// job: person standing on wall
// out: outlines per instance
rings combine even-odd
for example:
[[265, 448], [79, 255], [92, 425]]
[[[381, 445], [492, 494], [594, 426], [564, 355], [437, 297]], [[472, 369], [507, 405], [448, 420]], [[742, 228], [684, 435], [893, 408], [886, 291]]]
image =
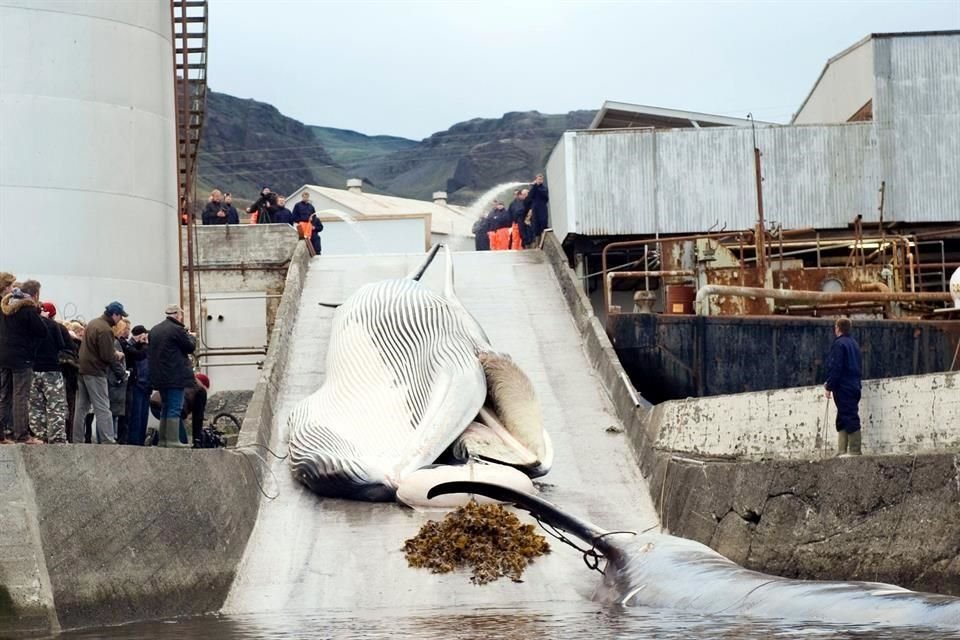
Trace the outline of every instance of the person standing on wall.
[[224, 194], [223, 209], [226, 213], [226, 220], [227, 224], [239, 224], [239, 213], [232, 203], [232, 194], [228, 192]]
[[159, 391], [162, 404], [160, 423], [158, 433], [149, 428], [145, 441], [146, 446], [152, 445], [157, 435], [157, 445], [163, 447], [186, 447], [191, 445], [180, 442], [179, 431], [181, 410], [183, 405], [185, 390], [195, 385], [195, 378], [189, 357], [196, 349], [196, 337], [184, 327], [184, 312], [176, 303], [166, 306], [165, 313], [166, 318], [150, 330], [148, 340], [148, 356], [150, 364], [149, 374], [152, 387]]
[[548, 189], [544, 182], [544, 178], [543, 174], [538, 174], [530, 185], [528, 194], [524, 202], [526, 209], [532, 210], [533, 226], [532, 232], [535, 242], [539, 239], [544, 230], [548, 227], [548, 209], [547, 205], [549, 201]]
[[525, 200], [529, 194], [527, 189], [519, 189], [514, 192], [514, 199], [509, 206], [508, 210], [510, 214], [512, 222], [510, 234], [510, 249], [521, 249], [526, 245], [522, 236], [522, 229], [527, 210], [525, 204]]
[[310, 215], [309, 224], [309, 233], [308, 237], [313, 249], [314, 255], [321, 255], [322, 249], [322, 245], [320, 233], [323, 231], [324, 227], [323, 223], [319, 216], [315, 213]]
[[490, 240], [488, 233], [490, 229], [490, 223], [489, 216], [485, 215], [479, 217], [474, 223], [472, 228], [475, 238], [475, 251], [488, 251], [491, 249]]
[[211, 193], [208, 201], [201, 215], [203, 225], [223, 225], [228, 223], [228, 212], [222, 200], [222, 194], [218, 189], [214, 189]]
[[315, 213], [315, 209], [313, 205], [310, 201], [310, 196], [309, 191], [305, 189], [301, 194], [301, 200], [295, 204], [292, 211], [293, 217], [293, 221], [297, 227], [302, 237], [309, 240], [312, 236], [312, 225], [310, 224], [311, 218]]
[[28, 280], [5, 295], [0, 300], [0, 415], [6, 423], [9, 419], [14, 443], [38, 444], [43, 442], [32, 436], [30, 431], [29, 398], [34, 375], [33, 368], [38, 347], [46, 340], [47, 330], [40, 316], [39, 301], [40, 283], [34, 280]]
[[116, 435], [110, 405], [107, 374], [112, 365], [122, 357], [122, 352], [116, 351], [113, 328], [120, 320], [128, 315], [121, 303], [114, 301], [107, 305], [103, 314], [88, 323], [81, 342], [78, 363], [78, 388], [74, 411], [72, 442], [82, 444], [85, 440], [86, 425], [85, 418], [92, 405], [96, 421], [95, 429], [91, 434], [91, 443], [116, 443]]
[[835, 338], [830, 350], [827, 362], [827, 376], [825, 384], [825, 395], [828, 400], [833, 397], [837, 409], [836, 428], [838, 432], [838, 455], [861, 455], [861, 426], [859, 414], [859, 404], [861, 397], [861, 387], [862, 371], [860, 346], [850, 334], [852, 326], [851, 321], [844, 316], [836, 320], [834, 328]]

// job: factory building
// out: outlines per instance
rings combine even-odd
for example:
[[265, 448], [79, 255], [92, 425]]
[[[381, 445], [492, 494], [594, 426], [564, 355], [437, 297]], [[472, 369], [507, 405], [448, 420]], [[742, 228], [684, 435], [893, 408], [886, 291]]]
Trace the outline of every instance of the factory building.
[[[551, 222], [602, 315], [612, 306], [629, 311], [635, 291], [659, 288], [660, 279], [649, 272], [699, 270], [695, 285], [726, 284], [848, 292], [878, 286], [913, 292], [947, 292], [951, 272], [960, 264], [960, 248], [955, 231], [960, 209], [960, 31], [873, 34], [830, 60], [788, 126], [607, 102], [588, 131], [567, 131], [549, 156], [546, 172], [551, 194]], [[774, 313], [786, 310], [782, 304], [755, 301], [734, 304], [728, 312]], [[608, 272], [626, 265], [644, 277], [617, 276], [608, 288]], [[662, 292], [654, 301], [654, 309], [671, 311]], [[671, 244], [677, 237], [713, 234], [713, 240], [692, 238]], [[615, 241], [638, 241], [634, 246], [608, 246]]]

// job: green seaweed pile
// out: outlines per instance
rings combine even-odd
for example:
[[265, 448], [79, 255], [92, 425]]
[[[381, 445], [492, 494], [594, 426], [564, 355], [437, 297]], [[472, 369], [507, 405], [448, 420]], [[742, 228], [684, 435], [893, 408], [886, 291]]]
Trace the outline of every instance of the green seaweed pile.
[[459, 568], [468, 566], [472, 568], [471, 583], [485, 584], [506, 576], [515, 582], [521, 582], [524, 570], [535, 558], [550, 552], [550, 547], [545, 538], [537, 533], [534, 525], [521, 523], [515, 514], [496, 504], [479, 505], [475, 500], [447, 514], [441, 522], [430, 520], [424, 525], [416, 536], [406, 541], [403, 549], [410, 567], [427, 568], [434, 573], [447, 573]]

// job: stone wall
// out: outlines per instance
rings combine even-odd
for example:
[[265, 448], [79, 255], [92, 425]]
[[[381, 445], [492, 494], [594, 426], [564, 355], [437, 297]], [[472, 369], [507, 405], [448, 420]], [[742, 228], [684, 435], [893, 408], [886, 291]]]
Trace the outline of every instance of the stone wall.
[[9, 445], [0, 447], [0, 623], [3, 635], [49, 633], [64, 629], [122, 623], [144, 619], [198, 614], [216, 610], [222, 605], [256, 518], [260, 495], [253, 466], [242, 453], [225, 450], [186, 450], [100, 445]]

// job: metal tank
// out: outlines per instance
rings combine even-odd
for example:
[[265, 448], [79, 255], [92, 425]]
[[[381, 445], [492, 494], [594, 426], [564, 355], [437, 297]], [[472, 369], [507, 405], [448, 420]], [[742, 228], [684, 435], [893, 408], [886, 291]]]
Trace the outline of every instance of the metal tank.
[[163, 0], [106, 0], [79, 2], [68, 0], [3, 0], [0, 4], [0, 79], [0, 270], [12, 272], [20, 279], [35, 278], [42, 283], [41, 297], [56, 304], [64, 317], [95, 318], [111, 300], [121, 300], [134, 320], [148, 325], [161, 315], [165, 304], [178, 301], [177, 180], [171, 4]]

